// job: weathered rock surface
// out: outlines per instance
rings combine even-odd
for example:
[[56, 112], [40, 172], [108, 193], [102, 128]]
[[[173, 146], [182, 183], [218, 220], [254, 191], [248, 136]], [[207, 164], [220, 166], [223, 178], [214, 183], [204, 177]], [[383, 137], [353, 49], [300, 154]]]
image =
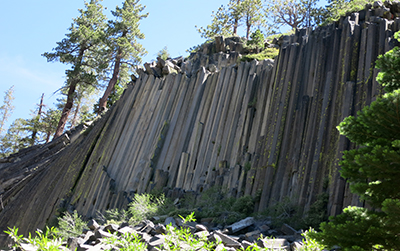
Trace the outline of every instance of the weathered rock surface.
[[[135, 82], [128, 86], [120, 100], [95, 123], [87, 128], [44, 145], [22, 151], [0, 163], [0, 239], [8, 226], [16, 226], [26, 234], [44, 226], [56, 218], [60, 208], [77, 211], [86, 217], [93, 217], [97, 211], [124, 207], [131, 201], [134, 194], [164, 189], [171, 197], [178, 198], [187, 192], [198, 194], [213, 186], [226, 187], [230, 196], [238, 197], [248, 195], [260, 198], [254, 210], [262, 210], [278, 202], [288, 198], [303, 211], [307, 211], [321, 193], [329, 194], [327, 212], [331, 215], [339, 214], [347, 205], [364, 205], [350, 191], [344, 180], [340, 178], [338, 161], [344, 151], [352, 147], [347, 140], [339, 135], [336, 127], [344, 117], [351, 115], [381, 95], [382, 91], [375, 80], [378, 70], [374, 68], [377, 56], [394, 47], [393, 33], [400, 29], [400, 18], [392, 11], [398, 11], [398, 1], [391, 4], [377, 5], [343, 18], [338, 22], [315, 30], [305, 29], [279, 39], [280, 52], [274, 63], [270, 60], [236, 63], [243, 47], [237, 38], [220, 38], [217, 43], [205, 44], [200, 51], [187, 59], [177, 58], [169, 61], [178, 72], [164, 75], [156, 62], [145, 65], [146, 71], [140, 70]], [[390, 18], [384, 18], [388, 8], [391, 14]]]

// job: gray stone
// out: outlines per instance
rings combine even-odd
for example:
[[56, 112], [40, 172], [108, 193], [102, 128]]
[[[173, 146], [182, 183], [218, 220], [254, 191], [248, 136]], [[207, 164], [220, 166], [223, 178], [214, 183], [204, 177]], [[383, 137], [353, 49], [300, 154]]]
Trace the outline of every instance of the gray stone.
[[219, 243], [215, 249], [215, 251], [221, 251], [225, 250], [223, 251], [227, 250], [225, 246], [221, 243], [220, 245]]
[[151, 248], [159, 248], [164, 244], [165, 240], [165, 236], [163, 235], [156, 235], [152, 237], [148, 242], [148, 247]]
[[201, 239], [206, 238], [207, 238], [207, 240], [210, 235], [210, 233], [206, 230], [202, 230], [204, 231], [201, 231], [194, 233], [194, 237], [195, 236], [199, 238], [203, 238]]
[[22, 250], [27, 251], [35, 251], [39, 249], [35, 246], [29, 243], [21, 243], [20, 245]]
[[168, 65], [166, 65], [166, 66], [162, 68], [162, 74], [165, 75], [176, 73], [175, 74], [179, 73], [176, 71], [178, 70], [173, 69], [175, 68]]
[[251, 242], [253, 242], [253, 241], [258, 239], [260, 237], [261, 233], [259, 230], [256, 230], [249, 232], [244, 235], [246, 239], [247, 240]]
[[152, 237], [152, 236], [147, 233], [143, 232], [138, 232], [138, 234], [144, 242], [148, 243]]
[[115, 224], [110, 224], [106, 226], [105, 225], [104, 231], [112, 233], [112, 234], [116, 232], [119, 228], [119, 226]]
[[291, 250], [302, 250], [303, 246], [303, 243], [300, 241], [293, 241], [295, 242], [291, 243], [290, 248], [291, 246]]
[[87, 227], [91, 230], [95, 230], [99, 228], [99, 224], [93, 219], [92, 219], [87, 223]]
[[109, 232], [104, 231], [100, 229], [96, 229], [98, 230], [95, 230], [95, 234], [94, 235], [97, 239], [102, 238], [109, 238], [113, 236], [113, 234]]
[[124, 235], [128, 233], [135, 233], [136, 231], [130, 227], [129, 226], [125, 226], [125, 227], [118, 229], [117, 231], [119, 235]]
[[195, 224], [195, 228], [200, 231], [207, 231], [208, 229], [205, 225], [201, 224]]
[[208, 66], [208, 70], [211, 72], [217, 72], [218, 70], [217, 66], [213, 64], [211, 64]]
[[287, 235], [296, 235], [298, 232], [293, 228], [289, 225], [285, 223], [284, 223], [281, 228], [280, 230], [282, 230], [280, 231]]
[[171, 224], [172, 226], [176, 227], [177, 225], [175, 219], [173, 217], [169, 217], [165, 219], [164, 225], [166, 226]]
[[225, 52], [225, 41], [224, 36], [217, 36], [216, 38], [215, 36], [215, 42], [216, 50], [217, 54], [219, 52]]
[[162, 224], [158, 223], [160, 224], [156, 224], [154, 228], [154, 231], [158, 234], [165, 234], [166, 232], [166, 227]]
[[93, 246], [85, 244], [81, 244], [83, 245], [79, 245], [76, 250], [77, 251], [85, 251], [93, 248]]
[[380, 8], [384, 7], [384, 4], [380, 1], [375, 1], [373, 4], [373, 8]]
[[[245, 240], [244, 239], [241, 243], [243, 247], [244, 250], [246, 250], [253, 245], [253, 243]], [[251, 250], [250, 248], [249, 250]]]
[[261, 248], [266, 248], [274, 250], [290, 250], [290, 246], [289, 242], [285, 239], [277, 238], [276, 239], [272, 238], [272, 239], [271, 239], [266, 238], [262, 239], [257, 242], [258, 246], [263, 247]]
[[140, 229], [141, 232], [150, 233], [153, 229], [154, 231], [155, 225], [152, 221], [146, 220], [142, 222], [146, 225]]
[[232, 224], [226, 227], [229, 232], [231, 233], [235, 233], [241, 230], [254, 224], [255, 222], [254, 218], [252, 217], [248, 217], [242, 220]]
[[67, 245], [71, 251], [75, 251], [76, 248], [79, 248], [77, 247], [85, 242], [86, 241], [82, 238], [78, 237], [77, 238], [70, 237], [67, 241]]
[[242, 248], [242, 245], [236, 240], [230, 236], [223, 234], [220, 230], [219, 232], [218, 230], [214, 232], [214, 235], [219, 236], [221, 240], [224, 244], [226, 247], [241, 248]]

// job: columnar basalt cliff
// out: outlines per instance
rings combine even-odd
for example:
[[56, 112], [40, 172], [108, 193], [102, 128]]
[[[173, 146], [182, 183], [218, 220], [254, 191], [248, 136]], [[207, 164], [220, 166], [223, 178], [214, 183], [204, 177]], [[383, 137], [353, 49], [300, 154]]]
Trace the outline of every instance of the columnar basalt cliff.
[[71, 208], [88, 217], [94, 216], [96, 211], [126, 206], [133, 194], [161, 190], [201, 192], [213, 186], [226, 188], [230, 196], [252, 195], [260, 198], [255, 210], [262, 210], [288, 197], [306, 213], [319, 194], [326, 192], [329, 196], [328, 211], [331, 216], [337, 214], [348, 205], [364, 205], [356, 196], [350, 193], [348, 186], [339, 174], [339, 162], [343, 151], [352, 147], [347, 140], [339, 135], [336, 126], [347, 116], [352, 115], [380, 95], [381, 91], [375, 80], [378, 71], [374, 67], [377, 56], [392, 48], [392, 35], [400, 28], [400, 19], [390, 20], [380, 17], [388, 14], [382, 8], [368, 9], [344, 18], [340, 22], [314, 30], [304, 29], [280, 40], [280, 52], [275, 61], [269, 60], [238, 63], [239, 53], [243, 48], [238, 40], [218, 38], [213, 44], [206, 45], [189, 59], [177, 59], [173, 62], [150, 63], [127, 88], [121, 99], [101, 118], [84, 130], [66, 134], [56, 142], [35, 148], [15, 156], [0, 164], [0, 190], [1, 194], [0, 231], [14, 225], [27, 232], [43, 226], [54, 218], [60, 208]]

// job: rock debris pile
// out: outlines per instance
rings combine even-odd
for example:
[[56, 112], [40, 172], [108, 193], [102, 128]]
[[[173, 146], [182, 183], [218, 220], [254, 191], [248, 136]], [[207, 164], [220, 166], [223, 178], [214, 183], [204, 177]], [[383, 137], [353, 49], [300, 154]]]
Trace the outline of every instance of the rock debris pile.
[[[295, 230], [287, 224], [283, 224], [280, 229], [270, 229], [269, 225], [271, 221], [256, 221], [253, 217], [249, 217], [224, 228], [210, 224], [208, 218], [201, 221], [201, 223], [191, 222], [185, 222], [181, 218], [165, 217], [164, 223], [153, 223], [160, 222], [160, 217], [155, 217], [153, 221], [145, 220], [135, 226], [131, 226], [127, 223], [117, 224], [100, 225], [94, 220], [90, 220], [87, 225], [88, 229], [84, 230], [80, 236], [69, 238], [59, 249], [83, 251], [100, 250], [119, 250], [117, 242], [110, 243], [106, 238], [116, 237], [117, 239], [122, 238], [128, 234], [134, 234], [140, 237], [141, 242], [145, 243], [148, 251], [165, 250], [166, 243], [178, 247], [182, 250], [206, 250], [201, 248], [203, 242], [211, 242], [216, 243], [211, 250], [244, 250], [253, 245], [270, 250], [299, 250], [302, 246], [302, 237], [299, 231]], [[179, 238], [175, 238], [168, 225], [172, 226], [175, 229], [187, 229], [194, 239], [202, 240], [194, 244], [186, 242]], [[35, 248], [29, 244], [24, 244], [23, 249], [27, 251], [35, 250]]]

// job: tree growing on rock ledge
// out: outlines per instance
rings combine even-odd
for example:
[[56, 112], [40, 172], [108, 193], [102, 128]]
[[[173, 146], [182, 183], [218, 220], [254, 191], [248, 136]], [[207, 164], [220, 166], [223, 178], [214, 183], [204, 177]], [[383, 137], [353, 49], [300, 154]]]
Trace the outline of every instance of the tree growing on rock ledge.
[[105, 67], [100, 61], [94, 60], [98, 58], [99, 46], [104, 37], [105, 23], [106, 18], [103, 12], [103, 8], [99, 0], [91, 0], [90, 3], [85, 2], [86, 10], [79, 9], [80, 16], [76, 18], [69, 29], [69, 32], [61, 42], [57, 42], [57, 47], [52, 50], [55, 52], [45, 53], [42, 55], [49, 61], [59, 61], [59, 62], [72, 65], [71, 69], [66, 71], [66, 75], [67, 79], [64, 88], [67, 89], [67, 99], [60, 118], [54, 137], [55, 139], [62, 134], [70, 113], [73, 106], [76, 93], [76, 89], [79, 85], [83, 86], [97, 86], [96, 71]]
[[115, 11], [111, 11], [116, 20], [110, 20], [106, 31], [105, 42], [106, 47], [105, 51], [106, 58], [111, 59], [107, 63], [113, 66], [106, 69], [112, 69], [112, 76], [99, 103], [99, 113], [106, 109], [107, 101], [109, 96], [113, 91], [118, 79], [126, 79], [129, 77], [127, 73], [133, 70], [137, 65], [141, 63], [141, 57], [147, 53], [140, 43], [137, 42], [138, 39], [144, 39], [144, 35], [139, 28], [139, 21], [148, 16], [148, 13], [144, 14], [142, 12], [146, 6], [139, 5], [139, 0], [126, 0], [121, 8], [117, 6]]
[[237, 30], [240, 25], [244, 24], [246, 31], [246, 38], [248, 39], [253, 29], [256, 27], [260, 28], [265, 22], [264, 15], [263, 17], [264, 11], [261, 0], [230, 0], [227, 6], [222, 5], [215, 13], [213, 12], [211, 16], [212, 18], [211, 24], [204, 27], [197, 28], [196, 25], [197, 30], [203, 38], [212, 39], [216, 36], [237, 36]]

